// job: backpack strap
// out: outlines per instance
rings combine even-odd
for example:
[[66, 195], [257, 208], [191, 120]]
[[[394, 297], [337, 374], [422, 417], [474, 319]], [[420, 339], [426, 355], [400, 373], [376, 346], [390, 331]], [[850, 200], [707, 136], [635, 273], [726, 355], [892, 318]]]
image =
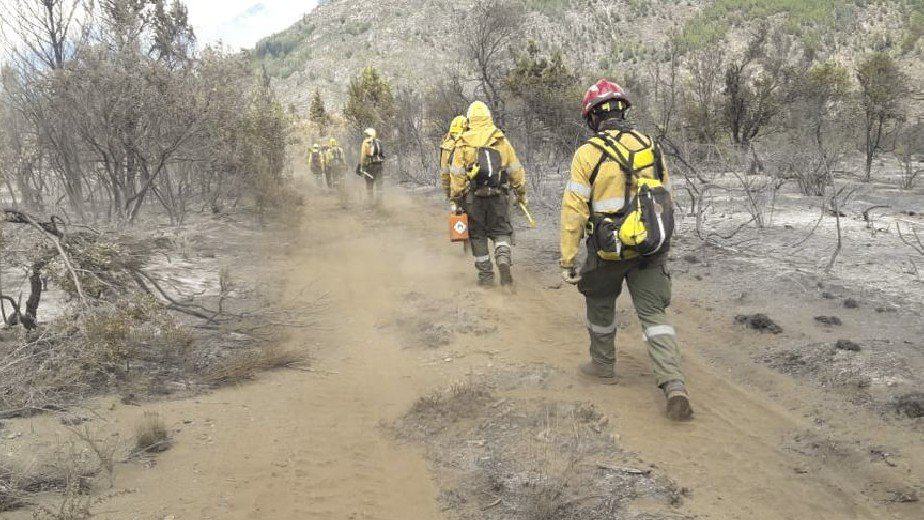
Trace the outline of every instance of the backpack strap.
[[[595, 168], [591, 178], [591, 192], [593, 188], [593, 181], [596, 177], [603, 162], [608, 158], [612, 159], [618, 163], [623, 171], [625, 179], [623, 212], [627, 212], [630, 200], [630, 191], [632, 180], [636, 175], [636, 171], [634, 167], [635, 151], [627, 148], [620, 144], [620, 140], [625, 132], [619, 131], [614, 138], [606, 132], [601, 132], [594, 138], [588, 141], [594, 146], [601, 150], [602, 154], [601, 159]], [[591, 215], [594, 213], [591, 205]]]
[[599, 173], [601, 167], [608, 157], [608, 156], [605, 152], [602, 153], [600, 158], [593, 169], [591, 174], [589, 178], [590, 192], [588, 199], [588, 204], [590, 219], [593, 219], [594, 212], [593, 203], [593, 186], [596, 179]]
[[[652, 139], [633, 129], [619, 130], [614, 136], [605, 131], [598, 133], [590, 142], [619, 164], [624, 173], [626, 181], [624, 192], [625, 196], [624, 207], [627, 212], [631, 198], [631, 189], [632, 181], [637, 178], [639, 171], [650, 166], [654, 166], [656, 177], [663, 182], [664, 174], [660, 148], [656, 145]], [[647, 164], [637, 167], [636, 162], [637, 154], [647, 150], [652, 150], [652, 164]], [[623, 135], [629, 135], [640, 145], [636, 148], [630, 148], [622, 144]]]
[[654, 145], [655, 166], [656, 176], [659, 181], [664, 182], [665, 178], [665, 170], [663, 161], [663, 157], [661, 147], [657, 145]]

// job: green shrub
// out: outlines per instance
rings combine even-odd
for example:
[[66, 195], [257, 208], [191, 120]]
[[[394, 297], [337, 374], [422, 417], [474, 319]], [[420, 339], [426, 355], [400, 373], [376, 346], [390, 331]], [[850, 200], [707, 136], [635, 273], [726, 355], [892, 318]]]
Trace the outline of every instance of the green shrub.
[[367, 32], [371, 25], [371, 23], [367, 22], [352, 22], [345, 25], [343, 30], [348, 34], [355, 37], [363, 34]]
[[565, 11], [571, 4], [571, 0], [526, 0], [526, 8], [537, 10], [548, 15], [554, 15]]
[[802, 35], [832, 27], [839, 22], [850, 19], [853, 11], [852, 1], [844, 0], [716, 0], [712, 5], [704, 9], [686, 24], [683, 33], [684, 43], [693, 48], [700, 48], [716, 42], [725, 36], [731, 26], [740, 26], [743, 22], [768, 18], [782, 13], [786, 14], [786, 28], [791, 34]]

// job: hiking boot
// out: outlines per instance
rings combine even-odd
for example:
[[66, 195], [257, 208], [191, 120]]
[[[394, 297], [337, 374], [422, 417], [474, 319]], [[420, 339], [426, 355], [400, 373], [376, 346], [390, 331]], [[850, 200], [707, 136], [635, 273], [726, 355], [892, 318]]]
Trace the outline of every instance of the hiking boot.
[[513, 285], [513, 279], [511, 271], [511, 266], [508, 264], [498, 263], [498, 269], [500, 276], [500, 284], [504, 286]]
[[580, 365], [579, 368], [581, 373], [587, 376], [599, 379], [612, 379], [615, 377], [613, 365], [602, 364], [594, 361], [590, 361]]
[[495, 274], [492, 262], [489, 260], [482, 262], [476, 262], [475, 265], [478, 277], [478, 285], [489, 287], [495, 285]]
[[689, 401], [689, 396], [682, 381], [676, 380], [665, 383], [662, 387], [667, 400], [667, 414], [670, 419], [676, 421], [689, 421], [694, 413]]

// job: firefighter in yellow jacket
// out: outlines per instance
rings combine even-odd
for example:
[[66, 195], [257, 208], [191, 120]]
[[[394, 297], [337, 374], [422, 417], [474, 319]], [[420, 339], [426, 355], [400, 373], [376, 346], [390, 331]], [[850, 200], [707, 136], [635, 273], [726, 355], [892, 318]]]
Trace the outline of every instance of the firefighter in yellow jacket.
[[457, 144], [450, 171], [451, 176], [450, 197], [454, 203], [465, 210], [469, 217], [470, 241], [480, 285], [494, 285], [495, 275], [488, 245], [489, 239], [494, 241], [494, 255], [497, 263], [502, 285], [511, 285], [513, 281], [511, 270], [512, 260], [512, 228], [509, 211], [509, 195], [512, 190], [516, 195], [518, 203], [527, 204], [525, 170], [518, 160], [515, 151], [501, 130], [496, 127], [489, 109], [483, 102], [477, 101], [470, 105], [467, 115], [468, 127]]
[[317, 187], [323, 187], [324, 183], [324, 176], [326, 172], [326, 165], [325, 154], [318, 143], [316, 143], [310, 148], [308, 162], [310, 171], [315, 176]]
[[381, 200], [381, 193], [383, 181], [383, 165], [385, 157], [383, 152], [381, 143], [374, 128], [368, 128], [364, 130], [364, 138], [360, 150], [360, 162], [357, 168], [357, 173], [364, 178], [366, 186], [366, 198], [365, 202], [367, 208], [378, 206]]
[[[588, 331], [590, 336], [590, 361], [579, 368], [590, 377], [605, 379], [614, 378], [616, 323], [615, 317], [616, 301], [625, 282], [642, 326], [657, 383], [666, 395], [668, 416], [675, 420], [688, 420], [692, 414], [681, 365], [681, 356], [675, 334], [665, 312], [671, 300], [671, 281], [666, 263], [668, 243], [663, 236], [644, 255], [639, 253], [640, 246], [629, 246], [632, 226], [639, 223], [631, 219], [640, 213], [638, 199], [643, 192], [647, 197], [655, 185], [667, 198], [668, 172], [659, 148], [651, 138], [632, 128], [624, 119], [631, 102], [617, 84], [602, 80], [589, 89], [582, 102], [583, 115], [597, 135], [578, 149], [573, 158], [571, 176], [564, 193], [561, 216], [561, 264], [563, 280], [576, 285], [586, 298]], [[587, 261], [580, 271], [575, 264], [582, 239], [587, 234]], [[652, 235], [658, 236], [659, 230], [651, 229]]]
[[324, 158], [325, 164], [325, 173], [328, 188], [342, 188], [344, 174], [347, 167], [343, 148], [338, 143], [335, 138], [330, 138], [327, 145]]
[[456, 146], [467, 128], [468, 121], [465, 115], [459, 115], [452, 120], [450, 126], [449, 131], [444, 137], [440, 147], [440, 155], [439, 157], [441, 186], [448, 199], [451, 194], [451, 180], [450, 171], [452, 164], [453, 157]]

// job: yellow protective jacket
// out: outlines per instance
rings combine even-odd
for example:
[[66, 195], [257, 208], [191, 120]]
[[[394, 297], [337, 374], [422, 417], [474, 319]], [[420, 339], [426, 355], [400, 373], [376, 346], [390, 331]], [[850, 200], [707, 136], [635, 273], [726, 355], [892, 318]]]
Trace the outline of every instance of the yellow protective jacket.
[[341, 162], [341, 160], [345, 162], [345, 156], [342, 147], [338, 146], [332, 146], [327, 148], [326, 153], [324, 159], [326, 165], [332, 166], [336, 164]]
[[440, 147], [440, 151], [439, 164], [440, 170], [439, 174], [442, 188], [446, 195], [450, 195], [451, 180], [450, 171], [452, 164], [453, 152], [457, 144], [458, 140], [447, 133], [444, 137]]
[[[608, 158], [600, 162], [606, 156], [602, 150], [588, 142], [579, 148], [574, 155], [571, 168], [571, 177], [564, 190], [561, 214], [561, 231], [560, 242], [561, 258], [560, 263], [563, 268], [573, 267], [590, 215], [588, 202], [592, 193], [595, 214], [599, 215], [616, 213], [624, 209], [625, 201], [626, 176], [621, 166], [615, 161]], [[622, 133], [619, 142], [629, 148], [636, 149], [641, 145], [657, 146], [650, 137], [635, 131]], [[638, 175], [644, 178], [657, 178], [657, 169], [653, 163], [639, 170]], [[662, 154], [658, 154], [661, 164], [664, 186], [669, 188], [669, 174]], [[599, 162], [600, 168], [591, 188], [590, 180], [591, 174]], [[630, 195], [638, 188], [633, 180], [630, 184]], [[615, 138], [620, 132], [616, 130], [606, 130]], [[633, 256], [631, 250], [626, 258]]]
[[362, 143], [360, 151], [360, 160], [363, 167], [368, 166], [371, 162], [374, 149], [373, 144], [374, 139], [369, 138], [367, 137]]
[[493, 148], [499, 151], [502, 161], [502, 166], [506, 172], [509, 184], [519, 197], [526, 196], [526, 173], [524, 168], [518, 160], [514, 149], [502, 132], [495, 126], [488, 108], [482, 103], [475, 102], [469, 112], [469, 128], [457, 143], [450, 171], [450, 199], [459, 200], [463, 198], [468, 190], [469, 180], [469, 172], [477, 160], [477, 148], [488, 147]]

